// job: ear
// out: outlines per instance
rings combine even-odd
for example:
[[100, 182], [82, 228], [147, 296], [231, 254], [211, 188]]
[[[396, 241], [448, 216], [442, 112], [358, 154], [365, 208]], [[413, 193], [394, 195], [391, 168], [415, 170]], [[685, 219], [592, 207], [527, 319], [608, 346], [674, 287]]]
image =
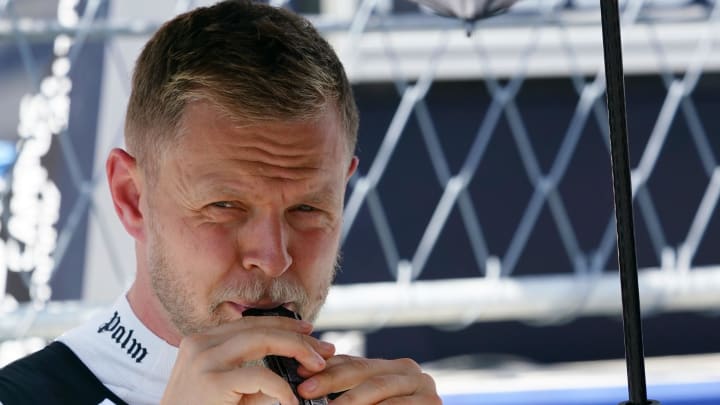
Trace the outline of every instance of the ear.
[[140, 208], [140, 199], [142, 187], [141, 180], [137, 168], [137, 164], [135, 158], [122, 149], [114, 148], [110, 153], [106, 162], [106, 171], [109, 186], [115, 210], [120, 220], [128, 233], [134, 238], [139, 241], [144, 239], [144, 222], [142, 212]]
[[359, 164], [359, 159], [357, 156], [353, 156], [349, 165], [348, 170], [346, 176], [346, 183], [347, 183], [357, 169], [357, 168]]

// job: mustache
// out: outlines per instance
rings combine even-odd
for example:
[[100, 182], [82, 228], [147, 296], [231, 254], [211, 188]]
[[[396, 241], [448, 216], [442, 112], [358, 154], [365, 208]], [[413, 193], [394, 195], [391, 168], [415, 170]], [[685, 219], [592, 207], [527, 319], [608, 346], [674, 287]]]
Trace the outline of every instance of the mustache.
[[274, 303], [282, 303], [291, 302], [298, 307], [295, 309], [302, 315], [307, 308], [310, 301], [310, 297], [304, 288], [300, 285], [285, 278], [275, 278], [266, 280], [259, 279], [255, 279], [238, 282], [223, 287], [215, 292], [212, 302], [213, 302], [211, 310], [214, 310], [224, 302], [229, 301], [253, 302], [266, 301], [270, 301]]

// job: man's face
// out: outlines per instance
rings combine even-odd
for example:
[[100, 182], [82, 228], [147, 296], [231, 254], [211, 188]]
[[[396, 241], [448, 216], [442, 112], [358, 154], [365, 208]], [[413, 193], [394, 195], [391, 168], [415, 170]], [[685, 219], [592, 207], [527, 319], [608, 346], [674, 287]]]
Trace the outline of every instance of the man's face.
[[147, 197], [147, 240], [143, 254], [155, 294], [180, 333], [187, 335], [241, 317], [241, 312], [250, 307], [267, 308], [284, 305], [301, 314], [304, 319], [313, 320], [325, 299], [334, 274], [338, 252], [344, 194], [347, 180], [357, 163], [348, 156], [345, 136], [336, 113], [331, 109], [311, 122], [280, 122], [240, 125], [227, 118], [207, 102], [195, 102], [187, 106], [183, 118], [183, 134], [176, 145], [166, 151], [155, 183], [145, 190]]

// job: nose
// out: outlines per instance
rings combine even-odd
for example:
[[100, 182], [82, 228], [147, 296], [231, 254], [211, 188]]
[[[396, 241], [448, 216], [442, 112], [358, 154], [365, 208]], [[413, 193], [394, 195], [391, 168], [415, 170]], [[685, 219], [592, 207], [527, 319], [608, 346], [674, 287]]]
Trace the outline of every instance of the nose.
[[242, 265], [244, 269], [256, 271], [260, 270], [268, 276], [273, 278], [278, 277], [288, 270], [293, 261], [288, 249], [287, 225], [282, 218], [268, 214], [258, 214], [246, 222], [239, 233], [239, 245]]

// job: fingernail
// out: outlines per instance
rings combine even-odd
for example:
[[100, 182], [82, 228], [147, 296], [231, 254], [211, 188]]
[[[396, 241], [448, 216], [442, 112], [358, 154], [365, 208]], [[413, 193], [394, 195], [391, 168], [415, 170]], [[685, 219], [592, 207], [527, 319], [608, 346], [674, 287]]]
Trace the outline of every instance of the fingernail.
[[335, 348], [334, 344], [324, 341], [320, 341], [320, 345], [322, 349], [329, 350], [334, 350]]
[[314, 392], [317, 388], [318, 384], [316, 380], [311, 378], [307, 380], [302, 384], [305, 390], [309, 392]]

